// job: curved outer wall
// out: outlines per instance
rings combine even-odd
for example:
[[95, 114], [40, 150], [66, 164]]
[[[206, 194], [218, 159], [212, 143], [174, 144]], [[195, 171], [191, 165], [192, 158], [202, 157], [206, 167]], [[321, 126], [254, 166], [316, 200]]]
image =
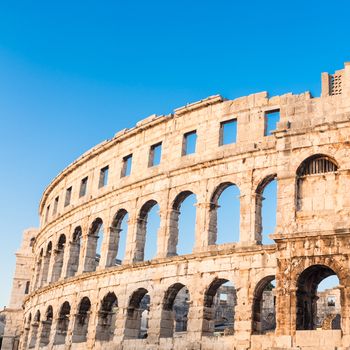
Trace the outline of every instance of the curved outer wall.
[[[264, 92], [233, 100], [215, 96], [179, 109], [169, 116], [152, 116], [138, 123], [135, 128], [119, 132], [114, 138], [97, 146], [85, 154], [58, 175], [45, 191], [40, 206], [41, 226], [34, 245], [35, 264], [33, 268], [32, 289], [24, 304], [24, 322], [21, 347], [68, 349], [230, 349], [266, 349], [274, 347], [304, 346], [305, 336], [301, 336], [296, 326], [297, 282], [301, 273], [311, 265], [326, 265], [339, 276], [342, 298], [341, 331], [331, 331], [334, 346], [349, 346], [350, 325], [349, 320], [350, 285], [348, 280], [350, 245], [350, 203], [347, 193], [350, 183], [350, 66], [341, 71], [342, 91], [336, 94], [330, 90], [329, 74], [323, 74], [322, 98], [314, 98], [308, 93], [298, 95], [288, 94], [270, 98]], [[238, 294], [235, 312], [234, 334], [218, 338], [205, 335], [205, 293], [215, 279], [231, 280]], [[236, 184], [240, 192], [239, 242], [216, 245], [213, 224], [213, 194], [224, 183]], [[187, 332], [177, 337], [160, 337], [164, 295], [175, 282], [188, 287], [190, 298]], [[252, 328], [252, 309], [256, 286], [267, 276], [276, 276], [276, 300], [277, 325], [274, 333], [254, 335]], [[187, 190], [197, 195], [195, 245], [192, 254], [177, 256], [174, 217], [178, 209], [174, 204]], [[338, 165], [336, 173], [321, 176], [327, 182], [324, 190], [298, 193], [297, 170], [306, 158], [317, 154], [326, 155]], [[276, 231], [272, 232], [275, 244], [262, 246], [258, 203], [259, 189], [264, 180], [276, 177], [278, 182]], [[147, 339], [129, 339], [126, 328], [131, 295], [140, 288], [146, 289], [151, 297]], [[144, 235], [141, 208], [151, 200], [159, 203], [161, 224], [157, 236], [157, 256], [149, 261], [142, 261]], [[98, 341], [96, 336], [101, 299], [109, 292], [114, 292], [118, 300], [114, 333], [110, 341]], [[87, 338], [82, 342], [73, 341], [74, 319], [83, 296], [91, 300]], [[129, 216], [125, 258], [121, 265], [114, 266], [119, 233], [115, 218], [122, 208]], [[91, 226], [98, 217], [103, 221], [104, 236], [99, 264], [95, 272], [91, 266]], [[65, 301], [69, 302], [71, 309], [65, 344], [54, 345], [60, 308]], [[48, 344], [29, 344], [35, 324], [40, 335], [48, 305], [54, 309]], [[220, 122], [237, 119], [237, 143], [220, 146]], [[74, 245], [74, 230], [81, 226], [81, 237], [78, 268], [73, 276], [70, 270]], [[183, 155], [183, 136], [194, 129], [197, 133], [197, 145], [195, 154]], [[280, 120], [271, 136], [264, 136], [266, 112], [280, 110]], [[151, 146], [162, 142], [162, 157], [159, 166], [149, 166]], [[132, 154], [132, 170], [129, 176], [122, 177], [123, 158]], [[108, 166], [108, 184], [100, 188], [101, 170]], [[327, 341], [331, 335], [322, 332], [315, 338], [309, 330], [313, 342]], [[79, 197], [81, 180], [88, 177], [86, 195]], [[66, 190], [72, 188], [70, 203], [64, 206]], [[56, 281], [52, 281], [56, 264], [61, 266]], [[63, 234], [66, 239], [60, 249], [58, 241]], [[39, 309], [41, 316], [40, 322], [33, 319]], [[53, 214], [56, 197], [59, 204]], [[57, 258], [63, 246], [64, 254]], [[318, 186], [310, 183], [310, 190]], [[46, 258], [47, 271], [43, 272]], [[316, 349], [323, 344], [314, 344]], [[29, 314], [32, 320], [28, 326]]]

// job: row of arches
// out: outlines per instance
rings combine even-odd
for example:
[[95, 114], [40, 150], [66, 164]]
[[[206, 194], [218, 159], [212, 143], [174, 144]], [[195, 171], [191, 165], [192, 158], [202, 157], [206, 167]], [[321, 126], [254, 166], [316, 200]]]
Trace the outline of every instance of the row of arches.
[[[84, 235], [81, 226], [77, 226], [69, 238], [64, 234], [60, 235], [54, 247], [51, 240], [47, 245], [46, 249], [42, 248], [36, 262], [34, 290], [48, 282], [54, 282], [63, 277], [70, 277], [76, 275], [80, 269], [81, 272], [95, 271], [98, 266], [108, 267], [122, 264], [126, 255], [130, 222], [128, 210], [120, 209], [114, 216], [110, 227], [105, 227], [102, 219], [98, 217], [93, 221]], [[208, 245], [240, 242], [240, 191], [234, 183], [225, 182], [217, 187], [213, 194], [208, 207]], [[168, 230], [169, 240], [167, 248], [167, 256], [191, 254], [196, 244], [196, 210], [198, 206], [196, 195], [190, 191], [183, 191], [174, 199], [168, 219]], [[160, 210], [159, 204], [154, 200], [149, 200], [141, 206], [136, 221], [136, 236], [131, 261], [136, 262], [150, 260], [156, 257], [159, 244], [159, 230], [161, 225]], [[274, 243], [267, 237], [267, 233], [273, 232], [276, 223], [277, 189], [277, 181], [275, 175], [271, 175], [260, 184], [256, 191], [256, 201], [257, 231], [263, 244]]]
[[[83, 296], [76, 307], [68, 300], [64, 301], [55, 314], [52, 306], [48, 305], [42, 317], [39, 310], [35, 311], [34, 318], [31, 313], [25, 321], [25, 331], [23, 339], [24, 348], [34, 348], [38, 341], [41, 347], [50, 344], [57, 345], [66, 343], [69, 333], [73, 343], [81, 343], [86, 341], [89, 334], [94, 336], [96, 341], [112, 341], [117, 332], [117, 325], [123, 325], [119, 332], [123, 339], [142, 339], [148, 337], [150, 327], [159, 327], [157, 333], [162, 338], [169, 338], [174, 337], [175, 333], [187, 333], [195, 325], [190, 323], [193, 302], [189, 290], [186, 285], [180, 282], [176, 282], [167, 288], [163, 295], [161, 303], [153, 302], [151, 295], [146, 288], [140, 287], [133, 292], [128, 299], [128, 303], [121, 308], [116, 294], [112, 291], [107, 292], [103, 298], [94, 306], [88, 296]], [[330, 327], [325, 329], [341, 329], [341, 307], [345, 305], [341, 298], [341, 293], [336, 295], [339, 300], [331, 299], [334, 304], [329, 304], [326, 312], [317, 301], [321, 298], [320, 291], [321, 284], [328, 280], [322, 288], [326, 288], [328, 298], [335, 298], [333, 294], [338, 290], [339, 281], [335, 272], [330, 267], [323, 265], [312, 265], [304, 270], [298, 277], [295, 294], [296, 298], [296, 330], [311, 330], [325, 326]], [[245, 304], [247, 300], [239, 300], [235, 285], [225, 278], [215, 278], [208, 286], [203, 294], [202, 305], [201, 331], [203, 336], [230, 335], [235, 333], [235, 308], [241, 303]], [[274, 331], [276, 326], [276, 299], [284, 297], [275, 292], [275, 276], [269, 275], [260, 280], [255, 286], [251, 306], [252, 334], [263, 334]], [[159, 325], [154, 323], [150, 326], [149, 319], [159, 314]], [[95, 325], [96, 329], [91, 331], [91, 325]], [[198, 309], [192, 315], [198, 315]], [[328, 281], [332, 275], [334, 280]], [[124, 321], [118, 323], [118, 319]]]

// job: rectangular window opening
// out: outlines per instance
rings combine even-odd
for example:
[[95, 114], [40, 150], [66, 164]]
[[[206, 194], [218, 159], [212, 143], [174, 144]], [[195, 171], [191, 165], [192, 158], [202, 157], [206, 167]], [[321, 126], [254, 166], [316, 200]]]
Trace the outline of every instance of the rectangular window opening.
[[272, 110], [274, 111], [269, 111], [265, 112], [265, 125], [264, 136], [268, 136], [273, 134], [271, 133], [277, 128], [277, 124], [280, 120], [280, 110]]
[[65, 203], [64, 201], [64, 206], [68, 206], [70, 204], [72, 191], [72, 187], [70, 187], [66, 190]]
[[196, 147], [197, 135], [196, 131], [192, 131], [185, 134], [184, 133], [183, 145], [182, 154], [183, 156], [186, 155], [192, 154], [196, 152]]
[[224, 145], [236, 143], [237, 135], [237, 119], [234, 119], [226, 121], [220, 123], [220, 145]]
[[54, 215], [57, 213], [59, 200], [59, 196], [57, 196], [54, 201], [53, 214]]
[[132, 160], [132, 154], [129, 155], [124, 157], [123, 159], [123, 163], [122, 168], [121, 177], [125, 177], [130, 175], [131, 174]]
[[160, 164], [161, 159], [162, 143], [157, 143], [159, 144], [152, 145], [150, 150], [149, 161], [149, 167], [156, 166]]
[[50, 208], [50, 205], [48, 205], [46, 209], [45, 219], [45, 223], [49, 222], [48, 221]]
[[86, 177], [82, 179], [81, 182], [79, 194], [79, 197], [84, 197], [86, 194], [87, 189], [88, 177]]
[[108, 182], [108, 178], [109, 166], [105, 166], [100, 170], [99, 185], [98, 187], [101, 188], [106, 186]]

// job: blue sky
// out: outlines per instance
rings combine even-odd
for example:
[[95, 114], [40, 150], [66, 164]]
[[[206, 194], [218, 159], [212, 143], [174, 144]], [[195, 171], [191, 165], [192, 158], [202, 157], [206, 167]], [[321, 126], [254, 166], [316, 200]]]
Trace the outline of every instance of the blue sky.
[[289, 92], [299, 93], [309, 89], [316, 97], [320, 91], [320, 72], [342, 69], [344, 61], [350, 60], [349, 47], [350, 27], [348, 23], [349, 1], [331, 1], [204, 1], [70, 1], [50, 2], [34, 1], [0, 1], [0, 143], [1, 169], [0, 173], [2, 230], [0, 273], [2, 285], [0, 293], [0, 307], [7, 304], [14, 265], [14, 253], [19, 245], [23, 228], [38, 225], [37, 212], [41, 193], [56, 174], [86, 150], [103, 140], [112, 137], [117, 130], [133, 126], [138, 120], [154, 113], [167, 114], [175, 108], [217, 93], [230, 98], [266, 90], [272, 95]]

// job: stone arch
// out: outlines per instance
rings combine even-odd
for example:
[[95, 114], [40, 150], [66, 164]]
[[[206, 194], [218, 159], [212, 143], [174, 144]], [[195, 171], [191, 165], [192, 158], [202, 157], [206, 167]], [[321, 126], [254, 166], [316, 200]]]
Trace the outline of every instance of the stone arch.
[[42, 269], [41, 280], [39, 283], [40, 286], [42, 286], [47, 283], [49, 270], [52, 252], [52, 241], [48, 241], [50, 242], [47, 245], [45, 255], [43, 260]]
[[[204, 308], [202, 326], [202, 334], [205, 336], [213, 336], [215, 331], [224, 335], [233, 333], [234, 327], [235, 307], [237, 303], [237, 295], [236, 290], [230, 280], [222, 278], [215, 278], [206, 289], [204, 295], [203, 306]], [[224, 305], [220, 309], [221, 297], [221, 293], [227, 295]], [[221, 320], [218, 320], [219, 316]]]
[[144, 314], [149, 312], [150, 300], [149, 294], [147, 289], [143, 288], [139, 288], [135, 291], [134, 291], [129, 300], [129, 303], [127, 311], [127, 316], [125, 326], [124, 335], [126, 339], [134, 339], [147, 338], [148, 322], [148, 317]]
[[[300, 273], [297, 275], [296, 286], [296, 330], [311, 330], [316, 329], [317, 303], [317, 288], [321, 281], [330, 276], [336, 275], [341, 282], [341, 277], [333, 268], [328, 265], [318, 264], [314, 264], [306, 268]], [[344, 306], [344, 302], [342, 296], [340, 297], [341, 310]]]
[[252, 334], [263, 334], [269, 331], [273, 331], [276, 326], [276, 322], [275, 315], [276, 317], [275, 304], [275, 296], [272, 291], [273, 287], [272, 283], [275, 279], [275, 275], [269, 275], [260, 280], [256, 286], [254, 292], [253, 296], [252, 315]]
[[235, 219], [233, 225], [235, 225], [238, 232], [236, 240], [234, 238], [232, 233], [232, 237], [226, 237], [226, 239], [222, 240], [221, 239], [222, 243], [237, 242], [239, 241], [240, 213], [240, 197], [239, 199], [240, 192], [239, 187], [234, 183], [229, 181], [225, 181], [218, 185], [214, 190], [210, 198], [209, 209], [209, 217], [208, 240], [208, 244], [211, 245], [217, 244], [218, 240], [218, 211], [220, 207], [219, 202], [220, 198], [224, 192], [230, 188], [239, 192], [236, 194], [235, 192], [234, 196], [239, 195], [232, 203], [233, 205], [238, 206], [238, 211], [236, 214], [237, 217]]
[[[264, 193], [265, 189], [275, 181], [277, 182], [277, 174], [272, 174], [265, 177], [258, 185], [255, 191], [255, 238], [258, 244], [262, 244], [264, 240], [263, 237], [263, 201], [267, 198], [264, 198]], [[273, 215], [276, 222], [277, 207]], [[277, 203], [277, 198], [275, 198], [275, 199]], [[269, 216], [271, 216], [270, 213], [269, 211]]]
[[74, 230], [71, 238], [69, 250], [69, 257], [67, 271], [67, 277], [75, 276], [77, 273], [79, 269], [79, 264], [81, 252], [82, 244], [82, 230], [81, 226], [77, 226]]
[[112, 341], [114, 335], [117, 311], [118, 307], [118, 300], [114, 292], [108, 292], [104, 297], [101, 302], [100, 308], [98, 312], [98, 320], [96, 332], [96, 340], [103, 341]]
[[[188, 190], [184, 190], [177, 194], [171, 205], [169, 236], [170, 242], [168, 255], [172, 256], [180, 254], [188, 254], [192, 253], [193, 248], [195, 244], [195, 227], [194, 225], [192, 236], [188, 238], [188, 242], [185, 242], [183, 235], [179, 228], [180, 215], [184, 213], [181, 212], [181, 207], [186, 200], [193, 196], [194, 196], [195, 202], [197, 202], [197, 197], [195, 193]], [[183, 246], [187, 246], [185, 250]]]
[[[84, 271], [88, 272], [95, 271], [100, 261], [101, 257], [98, 251], [100, 246], [103, 239], [103, 223], [102, 219], [98, 217], [91, 223], [88, 233], [86, 242], [86, 246], [84, 267]], [[102, 235], [101, 233], [102, 230]]]
[[339, 166], [337, 162], [334, 158], [324, 154], [318, 153], [319, 154], [314, 154], [308, 157], [301, 163], [296, 171], [297, 177], [310, 175], [330, 172], [334, 172], [338, 170]]
[[[137, 219], [136, 242], [135, 261], [144, 261], [145, 257], [145, 253], [147, 237], [147, 222], [150, 211], [156, 206], [158, 206], [158, 202], [154, 199], [150, 199], [143, 204], [139, 212]], [[152, 244], [154, 243], [152, 239]]]
[[29, 344], [29, 348], [34, 348], [36, 345], [38, 336], [38, 332], [41, 318], [41, 314], [39, 310], [37, 310], [34, 317], [33, 322], [31, 325], [31, 336]]
[[74, 328], [72, 336], [72, 342], [75, 343], [79, 343], [86, 342], [89, 324], [89, 320], [91, 311], [91, 302], [89, 298], [87, 297], [83, 297], [80, 302], [78, 306], [77, 314], [75, 316]]
[[69, 302], [65, 301], [61, 306], [58, 316], [56, 327], [56, 331], [54, 341], [54, 345], [56, 345], [65, 344], [65, 340], [67, 335], [70, 319], [71, 307]]
[[128, 231], [128, 226], [124, 233], [123, 231], [122, 225], [128, 218], [128, 214], [127, 210], [123, 209], [119, 209], [113, 218], [110, 230], [110, 242], [108, 251], [111, 256], [112, 265], [120, 265], [125, 256], [126, 246], [126, 239]]
[[189, 293], [187, 288], [184, 284], [180, 283], [175, 283], [167, 289], [164, 296], [163, 303], [161, 319], [160, 332], [160, 337], [173, 337], [174, 332], [183, 332], [187, 331], [187, 326], [189, 307]]
[[53, 318], [53, 309], [51, 305], [49, 305], [46, 310], [45, 314], [45, 318], [46, 319], [42, 320], [42, 327], [40, 339], [40, 347], [46, 346], [49, 344], [50, 340], [51, 331]]
[[66, 236], [62, 233], [59, 237], [56, 247], [54, 251], [54, 262], [52, 272], [51, 282], [54, 282], [60, 279], [62, 272], [63, 263], [65, 247], [66, 245]]
[[[315, 207], [317, 211], [326, 209], [325, 204], [323, 206], [319, 198], [314, 194], [325, 195], [327, 188], [331, 187], [337, 189], [337, 180], [330, 175], [337, 172], [339, 167], [335, 159], [324, 154], [314, 154], [305, 159], [299, 166], [296, 171], [296, 199], [295, 197], [297, 211], [315, 211]], [[334, 203], [328, 202], [327, 205], [327, 209], [331, 209]]]

